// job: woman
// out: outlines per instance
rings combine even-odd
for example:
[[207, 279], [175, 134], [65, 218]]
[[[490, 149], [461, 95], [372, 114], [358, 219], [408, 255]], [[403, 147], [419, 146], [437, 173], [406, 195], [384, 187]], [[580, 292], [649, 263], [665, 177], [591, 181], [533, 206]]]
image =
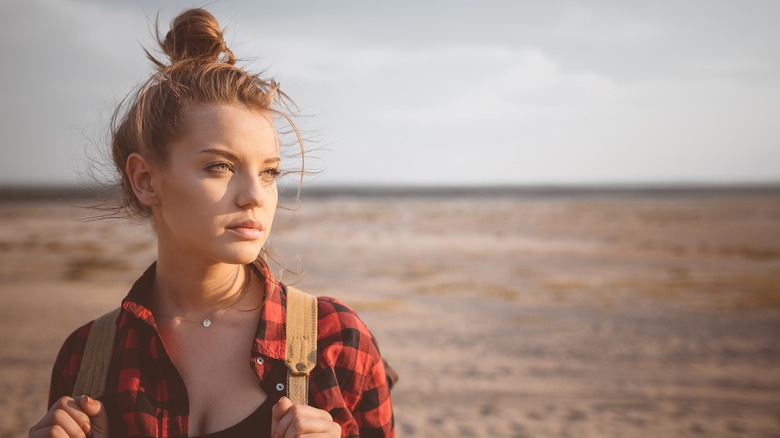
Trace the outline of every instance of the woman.
[[115, 115], [111, 153], [123, 187], [123, 207], [133, 215], [150, 218], [158, 239], [158, 260], [138, 279], [122, 303], [105, 393], [101, 400], [71, 396], [92, 322], [75, 331], [65, 342], [54, 366], [49, 400], [50, 410], [30, 431], [30, 436], [272, 436], [277, 437], [394, 436], [392, 410], [382, 360], [368, 330], [351, 310], [334, 299], [318, 299], [317, 364], [309, 379], [310, 406], [294, 406], [286, 396], [285, 338], [284, 327], [287, 288], [273, 279], [261, 255], [271, 227], [278, 198], [276, 180], [280, 173], [280, 145], [274, 121], [284, 115], [283, 95], [273, 81], [266, 81], [235, 66], [234, 56], [225, 46], [216, 19], [204, 9], [193, 9], [178, 15], [160, 47], [170, 59], [169, 66], [148, 55], [159, 69]]

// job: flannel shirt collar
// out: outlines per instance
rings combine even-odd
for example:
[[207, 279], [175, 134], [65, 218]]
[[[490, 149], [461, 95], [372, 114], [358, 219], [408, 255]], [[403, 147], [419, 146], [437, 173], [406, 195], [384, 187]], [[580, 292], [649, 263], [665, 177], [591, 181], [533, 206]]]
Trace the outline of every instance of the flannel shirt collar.
[[[259, 278], [264, 280], [266, 293], [251, 353], [254, 359], [259, 355], [278, 360], [284, 360], [286, 356], [286, 337], [285, 333], [286, 305], [286, 288], [274, 280], [268, 268], [262, 263], [257, 261], [251, 265]], [[153, 315], [149, 306], [156, 269], [156, 262], [153, 262], [134, 284], [122, 304], [123, 311], [119, 318], [119, 325], [120, 329], [134, 319], [139, 320], [157, 330]]]

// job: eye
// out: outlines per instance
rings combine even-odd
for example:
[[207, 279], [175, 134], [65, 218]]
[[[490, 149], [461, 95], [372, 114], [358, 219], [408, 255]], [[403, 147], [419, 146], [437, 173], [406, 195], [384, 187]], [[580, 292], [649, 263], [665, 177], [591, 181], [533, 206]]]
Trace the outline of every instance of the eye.
[[227, 162], [218, 162], [210, 164], [206, 167], [206, 170], [212, 173], [221, 174], [227, 173], [232, 171], [233, 169], [231, 164]]
[[264, 170], [261, 174], [261, 175], [264, 179], [269, 180], [269, 181], [274, 180], [279, 177], [280, 173], [280, 169], [276, 168], [271, 168]]

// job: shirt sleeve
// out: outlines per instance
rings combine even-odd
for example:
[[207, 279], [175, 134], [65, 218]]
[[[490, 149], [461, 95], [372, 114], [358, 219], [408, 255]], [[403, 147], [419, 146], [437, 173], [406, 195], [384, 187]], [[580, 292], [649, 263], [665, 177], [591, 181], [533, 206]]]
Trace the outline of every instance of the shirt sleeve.
[[319, 316], [318, 333], [319, 353], [318, 364], [324, 368], [315, 381], [317, 392], [314, 398], [316, 403], [327, 407], [333, 417], [342, 427], [342, 436], [367, 438], [376, 437], [395, 437], [393, 410], [383, 362], [373, 337], [365, 325], [351, 308], [336, 300], [329, 298], [320, 298], [318, 308]]
[[392, 406], [383, 363], [381, 357], [373, 366], [366, 377], [360, 401], [354, 414], [360, 430], [359, 437], [394, 437], [394, 422]]
[[74, 388], [86, 344], [87, 337], [89, 333], [92, 323], [89, 323], [73, 332], [64, 342], [55, 361], [52, 371], [48, 404], [49, 409], [58, 399], [64, 396], [71, 396]]

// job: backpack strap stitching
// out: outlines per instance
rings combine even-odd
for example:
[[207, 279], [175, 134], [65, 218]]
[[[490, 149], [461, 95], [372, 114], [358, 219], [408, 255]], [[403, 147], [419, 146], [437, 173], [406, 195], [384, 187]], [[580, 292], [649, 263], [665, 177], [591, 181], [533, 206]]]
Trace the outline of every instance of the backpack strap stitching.
[[288, 382], [287, 386], [289, 399], [296, 405], [304, 405], [308, 404], [309, 375], [316, 365], [317, 361], [317, 325], [318, 321], [317, 308], [317, 298], [292, 287], [287, 286], [286, 325], [286, 356], [285, 363], [288, 369]]

